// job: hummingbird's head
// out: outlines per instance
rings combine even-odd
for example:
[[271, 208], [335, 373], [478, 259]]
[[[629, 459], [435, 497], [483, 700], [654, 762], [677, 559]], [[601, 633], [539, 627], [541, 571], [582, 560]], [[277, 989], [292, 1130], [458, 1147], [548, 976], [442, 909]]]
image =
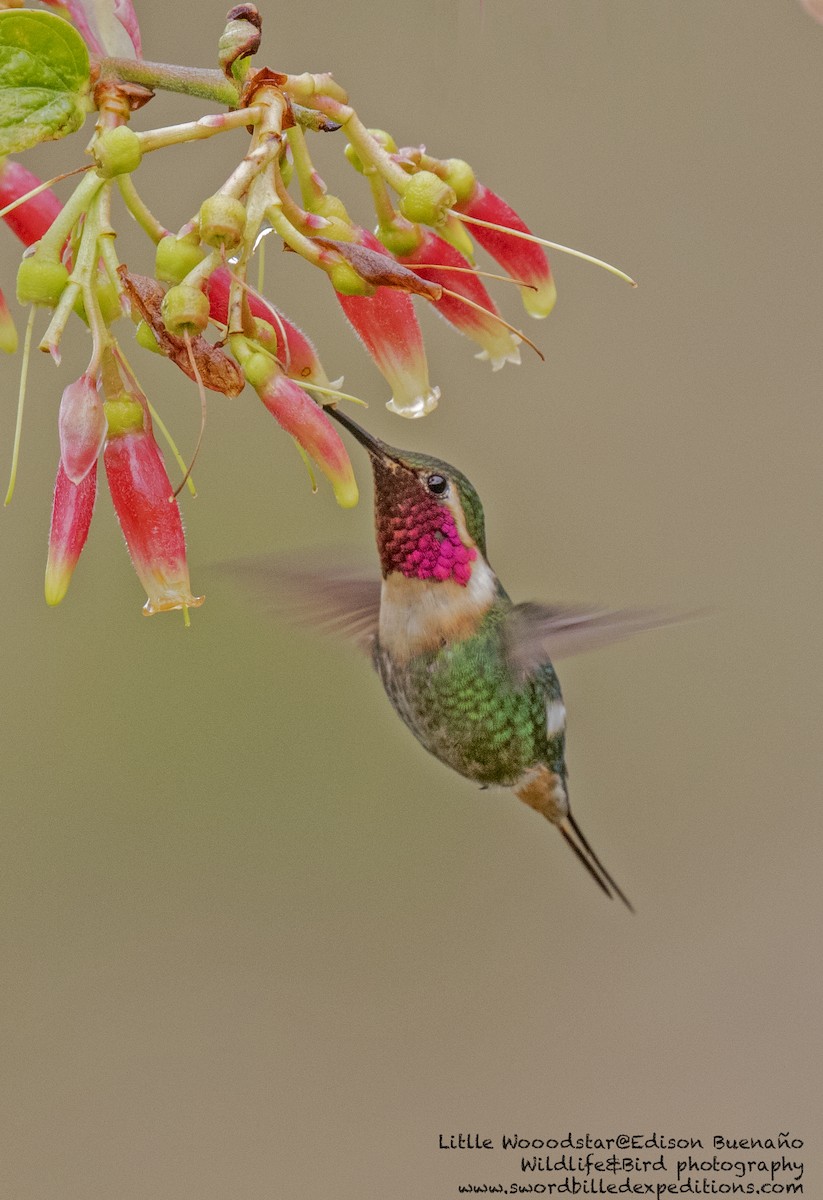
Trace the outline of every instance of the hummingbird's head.
[[486, 552], [483, 509], [475, 489], [462, 473], [444, 461], [422, 454], [398, 450], [377, 439], [336, 408], [328, 407], [325, 411], [346, 428], [368, 451], [372, 464], [375, 486], [375, 520], [377, 544], [384, 578], [396, 571], [410, 579], [451, 580], [465, 587], [471, 578], [472, 564], [480, 554], [485, 559]]

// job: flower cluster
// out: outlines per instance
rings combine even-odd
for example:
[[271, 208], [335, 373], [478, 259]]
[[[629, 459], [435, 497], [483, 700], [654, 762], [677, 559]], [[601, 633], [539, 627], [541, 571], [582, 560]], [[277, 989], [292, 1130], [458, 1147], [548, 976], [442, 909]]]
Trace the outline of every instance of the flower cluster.
[[[142, 61], [138, 26], [130, 0], [60, 0], [77, 29], [53, 13], [0, 10], [0, 42], [27, 46], [33, 67], [15, 55], [0, 65], [0, 86], [33, 92], [25, 72], [59, 65], [66, 92], [46, 110], [27, 111], [0, 132], [0, 156], [79, 128], [89, 108], [97, 110], [90, 165], [65, 205], [17, 161], [0, 159], [0, 214], [27, 247], [17, 275], [17, 299], [31, 308], [26, 344], [30, 345], [35, 311], [51, 311], [38, 345], [59, 361], [61, 339], [71, 318], [86, 321], [92, 336], [91, 359], [81, 377], [64, 388], [59, 414], [60, 448], [46, 577], [46, 598], [51, 605], [62, 600], [89, 530], [101, 456], [111, 495], [150, 613], [200, 604], [191, 592], [177, 494], [170, 481], [153, 430], [166, 431], [139, 385], [112, 326], [123, 316], [131, 319], [137, 344], [165, 356], [197, 383], [205, 415], [205, 390], [234, 396], [248, 384], [307, 459], [327, 477], [341, 506], [356, 504], [357, 486], [343, 442], [322, 407], [344, 398], [332, 385], [309, 338], [248, 282], [249, 267], [264, 234], [271, 234], [327, 277], [348, 320], [392, 391], [387, 407], [406, 418], [425, 415], [438, 403], [412, 298], [420, 296], [472, 342], [494, 369], [518, 360], [524, 335], [502, 318], [474, 263], [474, 241], [491, 255], [520, 289], [526, 311], [534, 317], [548, 316], [557, 297], [546, 254], [519, 216], [458, 158], [436, 159], [420, 147], [399, 148], [387, 132], [365, 128], [341, 86], [328, 74], [287, 75], [253, 63], [261, 40], [261, 18], [252, 4], [231, 9], [219, 47], [220, 71], [187, 71]], [[245, 156], [181, 228], [171, 232], [144, 204], [134, 179], [146, 154], [245, 127], [252, 132]], [[330, 192], [312, 164], [310, 138], [338, 131], [348, 139], [344, 156], [370, 187], [376, 214], [374, 234], [353, 222], [342, 199]], [[181, 125], [137, 132], [130, 118], [162, 87], [188, 91], [222, 105], [221, 111]], [[116, 194], [155, 246], [152, 274], [138, 275], [118, 260], [112, 235]], [[18, 335], [0, 294], [0, 349], [14, 351]], [[168, 438], [188, 484], [190, 472]]]

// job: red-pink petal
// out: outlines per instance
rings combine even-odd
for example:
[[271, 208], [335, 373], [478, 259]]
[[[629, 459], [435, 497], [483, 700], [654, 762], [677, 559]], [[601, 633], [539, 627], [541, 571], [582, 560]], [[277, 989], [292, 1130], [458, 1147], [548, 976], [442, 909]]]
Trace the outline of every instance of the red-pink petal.
[[93, 53], [109, 57], [140, 58], [142, 54], [140, 32], [132, 0], [44, 0], [54, 7], [62, 9], [77, 28]]
[[107, 424], [102, 403], [95, 380], [85, 374], [66, 387], [61, 398], [58, 421], [62, 465], [69, 479], [75, 484], [79, 484], [97, 460], [106, 438]]
[[[531, 286], [520, 290], [524, 305], [532, 316], [547, 316], [553, 307], [556, 299], [556, 290], [547, 257], [541, 246], [522, 238], [509, 236], [500, 231], [473, 224], [468, 227], [472, 236], [503, 268], [511, 277]], [[455, 209], [469, 216], [521, 232], [530, 233], [528, 226], [506, 202], [478, 181], [471, 196], [455, 205]]]
[[65, 596], [75, 567], [86, 541], [95, 503], [97, 484], [97, 466], [95, 462], [79, 484], [73, 483], [66, 474], [61, 461], [56, 476], [45, 581], [45, 598], [48, 605], [57, 605]]
[[104, 451], [104, 460], [111, 495], [135, 570], [146, 591], [148, 599], [143, 611], [147, 615], [168, 610], [199, 606], [204, 599], [191, 594], [182, 519], [159, 450], [152, 434], [144, 429], [109, 438]]
[[457, 329], [481, 346], [484, 356], [491, 361], [493, 368], [501, 367], [506, 361], [519, 363], [518, 339], [495, 316], [498, 311], [480, 278], [475, 274], [465, 273], [472, 266], [459, 251], [430, 230], [422, 228], [422, 241], [413, 252], [398, 259], [405, 265], [412, 267], [425, 264], [440, 264], [466, 269], [457, 271], [429, 269], [420, 272], [422, 278], [464, 296], [487, 311], [481, 312], [450, 295], [445, 294], [433, 303], [438, 312]]
[[284, 375], [275, 375], [258, 393], [264, 404], [283, 428], [293, 437], [327, 477], [332, 485], [337, 501], [342, 507], [353, 507], [358, 501], [358, 489], [347, 451], [337, 431], [319, 405], [293, 381]]
[[[392, 397], [387, 406], [390, 410], [407, 417], [423, 416], [435, 408], [439, 398], [439, 389], [429, 384], [428, 368], [422, 336], [410, 295], [395, 288], [379, 287], [373, 296], [363, 296], [336, 294], [346, 316], [392, 389]], [[358, 229], [358, 241], [369, 249], [385, 254], [385, 248], [370, 232]]]
[[[40, 240], [62, 209], [62, 203], [51, 189], [47, 189], [9, 212], [3, 219], [8, 226], [25, 245], [30, 245]], [[20, 163], [12, 160], [6, 160], [0, 167], [0, 209], [4, 207], [41, 184], [41, 180]]]

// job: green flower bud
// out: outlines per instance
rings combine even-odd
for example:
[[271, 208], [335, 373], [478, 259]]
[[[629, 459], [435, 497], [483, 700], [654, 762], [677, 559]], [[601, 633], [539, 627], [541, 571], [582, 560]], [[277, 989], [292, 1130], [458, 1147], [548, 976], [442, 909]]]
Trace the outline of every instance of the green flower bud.
[[[319, 197], [311, 203], [311, 211], [331, 221], [341, 221], [350, 225], [350, 218], [343, 202], [337, 195], [327, 194]], [[332, 236], [324, 234], [324, 236]]]
[[363, 163], [353, 145], [349, 142], [345, 147], [344, 153], [346, 158], [358, 173], [365, 174], [365, 169]]
[[173, 235], [167, 235], [156, 245], [155, 274], [158, 281], [174, 284], [178, 283], [205, 258], [205, 253], [199, 245], [195, 234], [184, 238], [179, 238]]
[[332, 266], [328, 273], [335, 290], [344, 295], [357, 295], [370, 296], [375, 294], [376, 288], [361, 277], [347, 261], [340, 261]]
[[399, 202], [400, 211], [408, 220], [432, 226], [438, 226], [445, 221], [447, 212], [456, 202], [456, 194], [452, 187], [430, 171], [419, 171], [410, 177], [409, 182]]
[[109, 439], [144, 430], [145, 413], [142, 406], [125, 393], [113, 399], [105, 401], [103, 406], [108, 428], [108, 435]]
[[[95, 289], [97, 299], [104, 322], [109, 325], [123, 314], [117, 290], [109, 278], [98, 280]], [[87, 317], [85, 305], [81, 292], [74, 303], [74, 311], [85, 321]]]
[[163, 353], [160, 346], [151, 327], [142, 319], [137, 326], [135, 334], [135, 339], [140, 346], [155, 353]]
[[277, 333], [273, 325], [269, 322], [262, 318], [253, 318], [254, 332], [254, 337], [265, 349], [269, 350], [276, 355], [278, 350], [278, 340]]
[[260, 351], [251, 353], [242, 364], [242, 368], [247, 381], [256, 390], [263, 388], [267, 385], [277, 372], [277, 367], [271, 356]]
[[200, 238], [206, 245], [219, 249], [233, 250], [241, 243], [246, 225], [246, 209], [241, 200], [220, 194], [209, 197], [202, 202], [199, 215]]
[[121, 174], [130, 173], [139, 166], [142, 158], [142, 151], [139, 136], [126, 125], [108, 129], [97, 135], [92, 142], [91, 150], [99, 174], [104, 178], [109, 179]]
[[381, 129], [371, 128], [368, 132], [388, 154], [393, 154], [397, 152], [398, 148], [396, 143], [392, 136], [386, 131]]
[[[378, 129], [372, 129], [368, 131], [372, 136], [387, 153], [392, 154], [396, 153], [398, 148], [396, 143], [388, 132]], [[356, 149], [349, 143], [345, 148], [344, 152], [351, 165], [361, 174], [365, 174], [365, 167]]]
[[474, 190], [476, 178], [471, 166], [463, 160], [457, 159], [448, 159], [442, 164], [445, 169], [443, 175], [444, 181], [455, 190], [458, 203], [468, 200]]
[[168, 332], [176, 336], [183, 336], [186, 332], [193, 336], [202, 333], [208, 324], [210, 305], [208, 298], [201, 289], [183, 284], [179, 284], [170, 288], [163, 300], [161, 307], [161, 314]]
[[377, 237], [390, 253], [402, 258], [413, 253], [420, 245], [423, 239], [423, 235], [417, 226], [403, 222], [377, 228], [375, 232]]
[[18, 301], [22, 304], [38, 304], [50, 307], [56, 306], [63, 291], [68, 282], [69, 272], [62, 263], [54, 259], [40, 257], [36, 254], [22, 260], [18, 269], [16, 285]]

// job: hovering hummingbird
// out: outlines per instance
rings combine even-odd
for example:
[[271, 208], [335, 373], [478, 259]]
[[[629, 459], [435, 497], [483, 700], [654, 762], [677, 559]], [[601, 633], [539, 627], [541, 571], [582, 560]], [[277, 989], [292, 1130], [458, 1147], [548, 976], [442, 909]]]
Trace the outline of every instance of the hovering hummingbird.
[[[605, 644], [672, 619], [643, 611], [608, 612], [512, 602], [487, 560], [483, 510], [478, 495], [466, 476], [444, 461], [416, 452], [399, 451], [376, 438], [335, 407], [325, 409], [367, 449], [374, 473], [376, 538], [383, 582], [334, 572], [287, 572], [278, 582], [298, 588], [302, 616], [351, 637], [368, 651], [394, 709], [424, 747], [443, 763], [483, 786], [503, 786], [554, 824], [597, 884], [609, 896], [616, 894], [632, 912], [632, 905], [598, 858], [571, 813], [565, 759], [566, 709], [551, 658]], [[269, 586], [254, 563], [248, 568], [253, 581]]]

